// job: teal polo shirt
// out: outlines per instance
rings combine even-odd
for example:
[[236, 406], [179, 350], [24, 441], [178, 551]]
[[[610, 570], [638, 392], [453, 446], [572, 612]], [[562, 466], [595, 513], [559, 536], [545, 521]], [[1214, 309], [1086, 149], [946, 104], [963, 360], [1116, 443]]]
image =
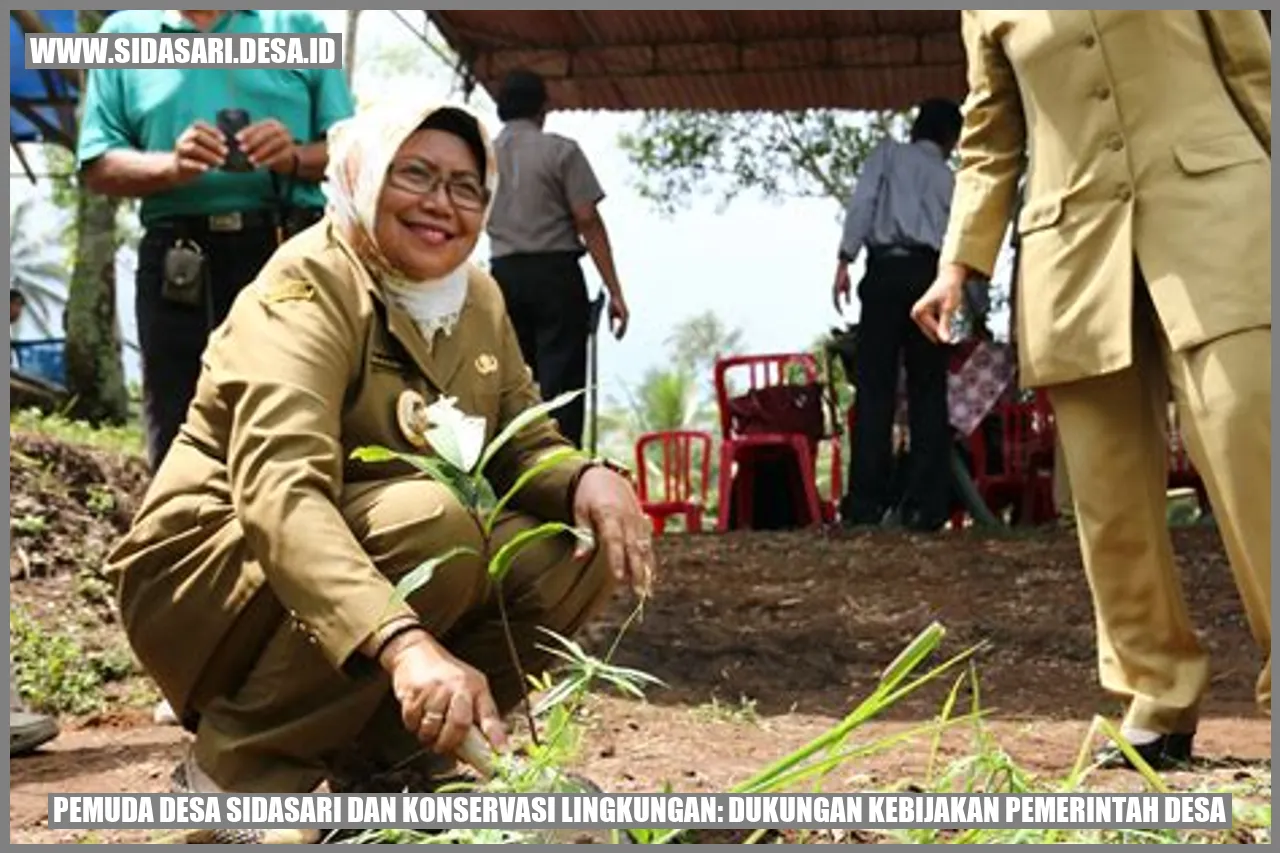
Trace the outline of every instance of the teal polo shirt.
[[[352, 97], [341, 69], [239, 69], [229, 68], [151, 69], [103, 68], [90, 71], [78, 139], [77, 164], [79, 168], [112, 150], [172, 151], [180, 135], [197, 119], [216, 127], [216, 114], [225, 107], [247, 110], [251, 122], [273, 117], [283, 123], [300, 144], [322, 141], [331, 125], [354, 114]], [[142, 198], [140, 216], [144, 228], [168, 217], [269, 209], [277, 202], [270, 172], [263, 167], [250, 173], [209, 172], [183, 187]], [[222, 16], [211, 32], [229, 34], [326, 33], [324, 23], [310, 10], [235, 10]], [[121, 34], [198, 31], [176, 11], [121, 10], [108, 17], [99, 31], [103, 33]], [[289, 203], [295, 206], [324, 207], [325, 200], [318, 184], [295, 180]], [[289, 175], [276, 175], [281, 192], [285, 191]]]

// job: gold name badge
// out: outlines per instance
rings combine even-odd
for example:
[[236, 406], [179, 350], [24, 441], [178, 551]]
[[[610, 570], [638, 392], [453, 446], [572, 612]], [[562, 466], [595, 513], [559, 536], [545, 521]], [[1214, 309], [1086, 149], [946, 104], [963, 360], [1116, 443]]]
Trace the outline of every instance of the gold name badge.
[[398, 426], [407, 441], [415, 448], [424, 449], [428, 447], [426, 433], [430, 426], [427, 414], [427, 401], [421, 394], [412, 390], [405, 390], [399, 395], [396, 405], [396, 413]]
[[478, 373], [483, 376], [490, 375], [498, 371], [499, 363], [497, 358], [491, 354], [486, 353], [476, 357], [475, 366]]

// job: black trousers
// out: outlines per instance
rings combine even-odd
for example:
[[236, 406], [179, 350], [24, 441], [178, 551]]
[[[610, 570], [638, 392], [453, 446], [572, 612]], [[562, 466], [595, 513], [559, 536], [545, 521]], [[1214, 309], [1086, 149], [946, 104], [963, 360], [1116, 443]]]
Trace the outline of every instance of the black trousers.
[[146, 230], [139, 247], [135, 304], [143, 374], [143, 409], [146, 426], [149, 463], [153, 472], [158, 468], [184, 421], [200, 374], [201, 358], [210, 333], [225, 319], [237, 294], [254, 279], [278, 245], [274, 229], [264, 228], [228, 233], [186, 233], [182, 235], [200, 245], [210, 264], [210, 283], [205, 304], [199, 307], [168, 301], [163, 295], [164, 257], [179, 235], [173, 228], [161, 227]]
[[[576, 252], [510, 255], [492, 259], [491, 270], [501, 289], [525, 360], [539, 385], [544, 401], [565, 392], [585, 389], [587, 382], [587, 342], [589, 334], [589, 300], [585, 281]], [[585, 400], [581, 395], [569, 404], [552, 413], [565, 437], [581, 448], [585, 421]]]
[[[929, 342], [910, 317], [910, 310], [931, 284], [937, 272], [937, 256], [931, 252], [899, 256], [873, 255], [858, 289], [861, 310], [856, 371], [856, 426], [849, 473], [850, 488], [844, 503], [844, 517], [854, 524], [878, 524], [891, 510], [900, 509], [904, 523], [916, 529], [935, 530], [946, 524], [951, 496], [949, 457], [951, 440], [947, 401], [948, 347]], [[892, 434], [900, 367], [906, 361], [910, 446], [900, 505], [895, 506]]]

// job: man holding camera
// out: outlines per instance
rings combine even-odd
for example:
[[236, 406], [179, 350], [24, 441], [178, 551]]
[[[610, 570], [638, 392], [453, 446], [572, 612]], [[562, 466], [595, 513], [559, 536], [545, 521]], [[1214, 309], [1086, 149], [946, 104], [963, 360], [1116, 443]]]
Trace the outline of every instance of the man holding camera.
[[[94, 69], [89, 75], [79, 139], [78, 164], [86, 188], [105, 195], [141, 198], [140, 217], [145, 230], [138, 252], [136, 307], [144, 380], [144, 406], [151, 470], [160, 464], [183, 421], [199, 375], [200, 358], [210, 332], [221, 323], [239, 291], [253, 279], [280, 242], [320, 220], [325, 202], [319, 187], [327, 161], [326, 132], [336, 122], [353, 114], [352, 97], [340, 69], [258, 69], [244, 68], [140, 69]], [[234, 35], [326, 32], [315, 13], [296, 10], [125, 10], [112, 14], [101, 27], [103, 33], [214, 33]]]

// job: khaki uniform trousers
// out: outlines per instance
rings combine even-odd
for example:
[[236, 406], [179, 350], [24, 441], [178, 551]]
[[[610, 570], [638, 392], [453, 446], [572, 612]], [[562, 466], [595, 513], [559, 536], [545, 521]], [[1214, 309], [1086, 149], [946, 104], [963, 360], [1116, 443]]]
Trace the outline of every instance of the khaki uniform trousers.
[[1095, 606], [1101, 686], [1130, 700], [1125, 724], [1161, 733], [1194, 733], [1209, 680], [1209, 662], [1189, 619], [1167, 524], [1167, 404], [1171, 390], [1191, 460], [1203, 477], [1252, 633], [1266, 661], [1256, 685], [1257, 702], [1270, 715], [1271, 578], [1270, 547], [1271, 332], [1269, 326], [1235, 333], [1183, 352], [1171, 352], [1141, 278], [1135, 291], [1134, 363], [1123, 371], [1049, 388], [1073, 490], [1084, 565]]
[[[314, 790], [330, 773], [333, 759], [355, 745], [373, 764], [388, 770], [420, 760], [439, 769], [440, 758], [431, 757], [404, 728], [388, 676], [371, 660], [355, 675], [334, 670], [303, 630], [297, 630], [268, 591], [251, 603], [202, 677], [193, 702], [200, 715], [193, 754], [199, 770], [223, 791], [243, 793], [306, 793]], [[352, 485], [343, 490], [343, 515], [379, 569], [394, 582], [430, 558], [462, 544], [479, 549], [481, 542], [473, 521], [443, 485], [417, 479]], [[569, 537], [559, 537], [527, 547], [514, 563], [501, 588], [522, 667], [527, 675], [541, 674], [551, 657], [534, 646], [555, 644], [539, 627], [570, 636], [606, 602], [614, 584], [603, 554], [575, 561]], [[407, 599], [432, 635], [454, 655], [485, 673], [500, 713], [509, 714], [524, 696], [520, 681], [510, 657], [500, 621], [495, 590], [480, 559], [457, 558], [437, 568], [430, 581]], [[495, 528], [495, 548], [538, 523], [525, 515], [508, 514]]]

